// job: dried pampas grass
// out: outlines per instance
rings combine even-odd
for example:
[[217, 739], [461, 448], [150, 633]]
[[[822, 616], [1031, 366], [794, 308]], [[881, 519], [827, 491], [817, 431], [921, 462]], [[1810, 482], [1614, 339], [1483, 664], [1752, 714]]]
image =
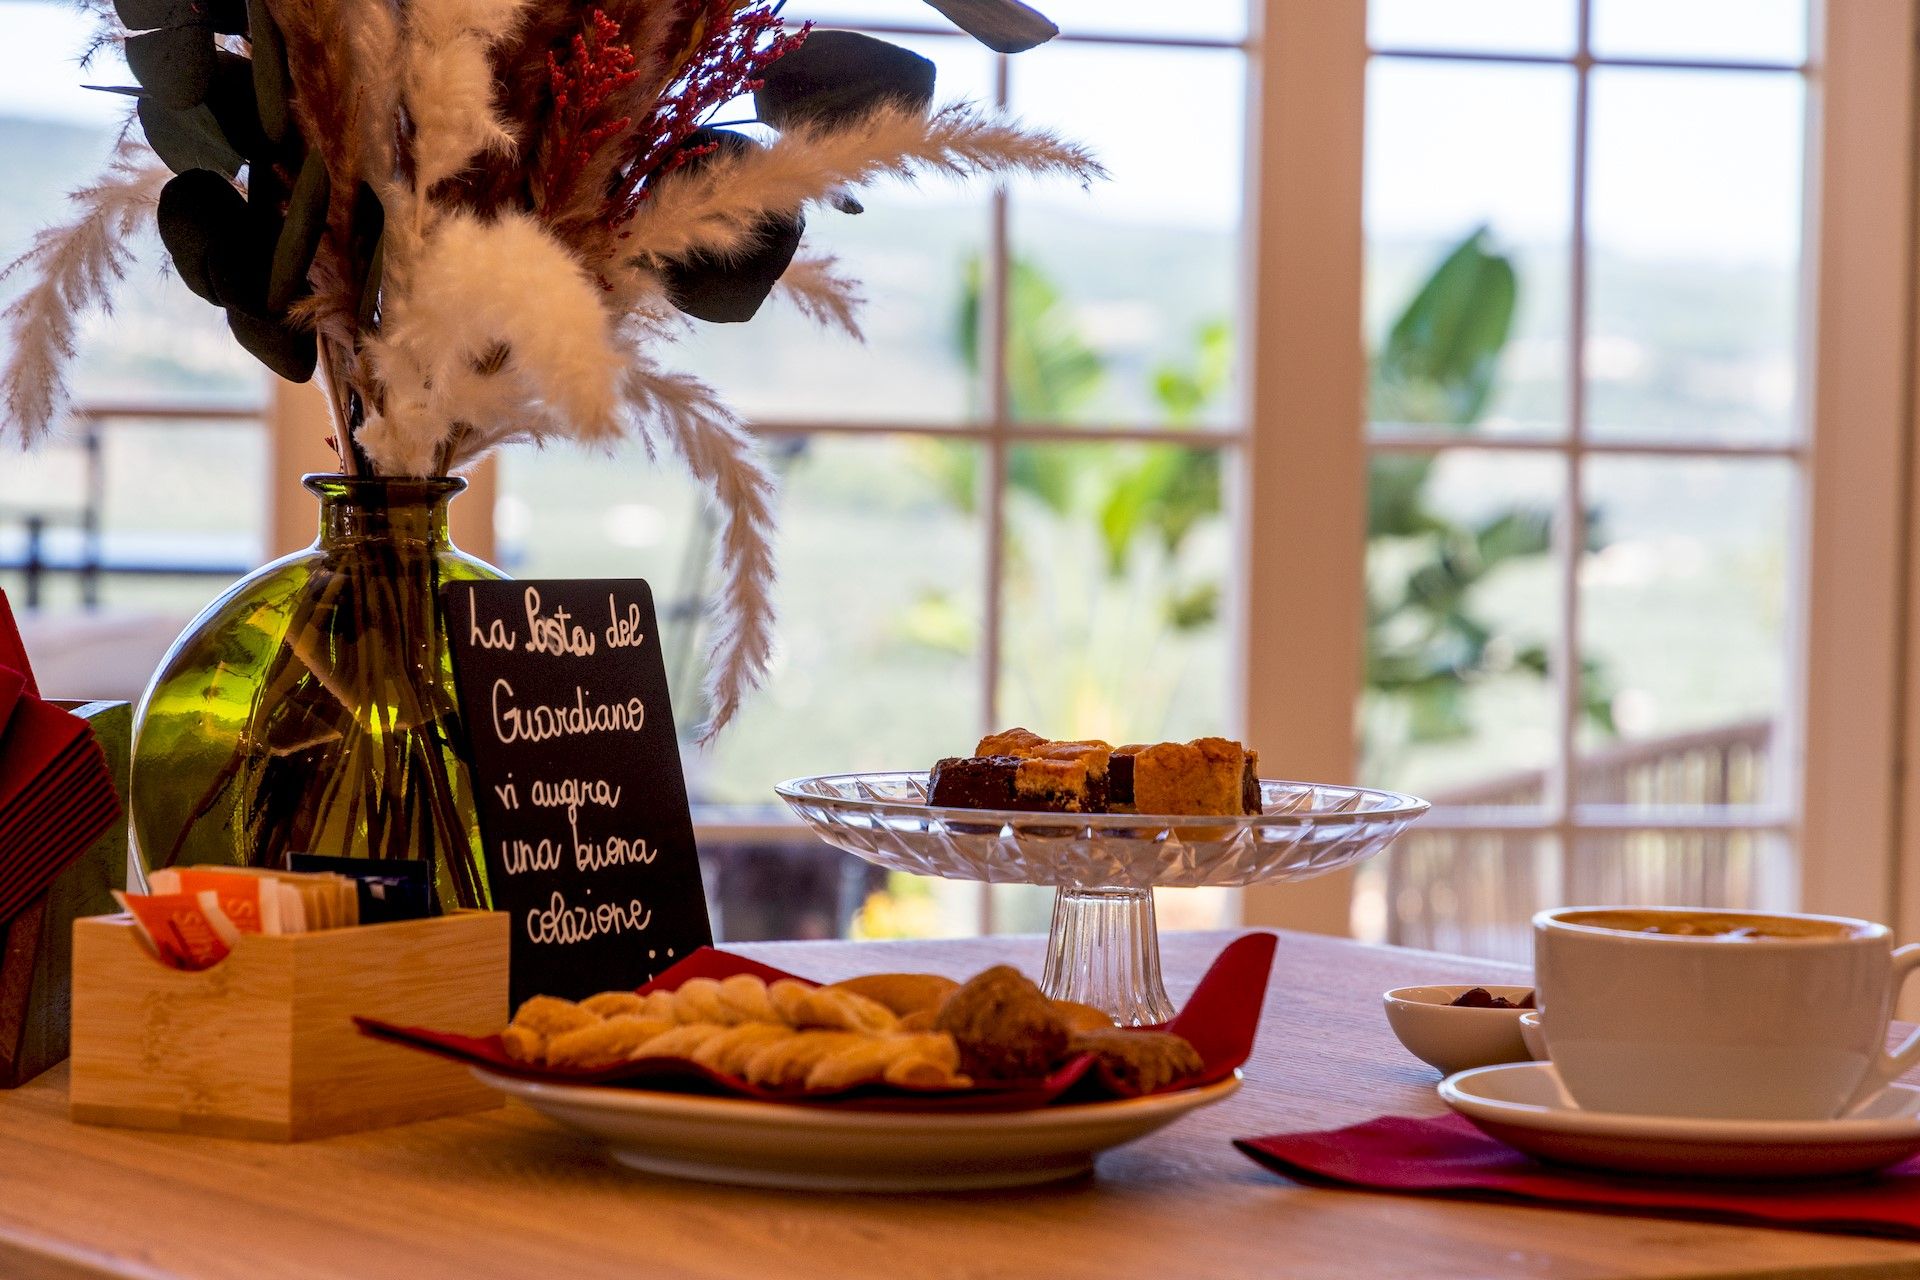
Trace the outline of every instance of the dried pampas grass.
[[664, 444], [682, 457], [692, 475], [705, 486], [722, 515], [721, 536], [716, 558], [723, 582], [712, 612], [717, 631], [710, 648], [706, 694], [709, 712], [699, 740], [705, 745], [732, 719], [745, 697], [762, 683], [773, 646], [775, 565], [772, 548], [774, 482], [745, 426], [705, 383], [689, 375], [659, 368], [636, 349], [622, 388], [637, 430], [653, 450]]
[[857, 318], [866, 301], [857, 280], [838, 271], [838, 259], [830, 254], [816, 257], [796, 258], [777, 282], [775, 291], [809, 319], [824, 328], [837, 330], [857, 341], [866, 340]]
[[0, 282], [24, 272], [32, 277], [27, 287], [0, 315], [7, 324], [10, 350], [0, 380], [8, 413], [27, 446], [42, 440], [70, 400], [64, 371], [76, 354], [75, 337], [81, 318], [92, 309], [111, 310], [111, 287], [122, 279], [133, 255], [127, 244], [150, 219], [161, 187], [169, 175], [143, 143], [122, 142], [107, 170], [91, 185], [70, 194], [76, 213], [71, 221], [40, 230], [28, 250], [0, 272]]
[[792, 212], [885, 177], [910, 180], [933, 175], [957, 178], [1022, 173], [1035, 176], [1064, 176], [1085, 182], [1105, 176], [1105, 170], [1086, 148], [1045, 130], [1033, 130], [965, 104], [952, 104], [927, 117], [908, 107], [885, 106], [850, 124], [793, 128], [766, 147], [714, 157], [695, 171], [680, 173], [661, 183], [623, 230], [622, 248], [632, 265], [642, 268], [704, 252], [724, 257], [751, 247], [764, 217]]

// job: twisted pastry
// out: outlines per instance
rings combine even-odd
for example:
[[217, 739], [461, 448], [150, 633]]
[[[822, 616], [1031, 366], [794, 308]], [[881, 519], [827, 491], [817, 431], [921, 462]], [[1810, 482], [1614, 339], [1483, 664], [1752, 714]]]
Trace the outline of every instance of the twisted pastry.
[[724, 979], [693, 978], [673, 992], [605, 992], [576, 1004], [544, 995], [524, 1003], [502, 1035], [503, 1048], [514, 1059], [562, 1067], [590, 1069], [650, 1058], [686, 1060], [762, 1087], [838, 1090], [881, 1081], [920, 1087], [965, 1085], [958, 1071], [959, 1053], [951, 1037], [941, 1033], [902, 1034], [898, 1017], [883, 1004], [853, 991], [813, 988], [792, 979], [769, 984], [749, 974]]

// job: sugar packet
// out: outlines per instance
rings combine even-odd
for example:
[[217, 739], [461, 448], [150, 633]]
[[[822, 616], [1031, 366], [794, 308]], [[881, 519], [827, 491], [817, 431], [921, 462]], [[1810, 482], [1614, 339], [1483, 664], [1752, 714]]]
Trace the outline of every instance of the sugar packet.
[[113, 897], [128, 911], [150, 948], [163, 963], [182, 970], [207, 969], [229, 955], [241, 932], [221, 907], [218, 893], [209, 889], [191, 893], [135, 894], [114, 889]]

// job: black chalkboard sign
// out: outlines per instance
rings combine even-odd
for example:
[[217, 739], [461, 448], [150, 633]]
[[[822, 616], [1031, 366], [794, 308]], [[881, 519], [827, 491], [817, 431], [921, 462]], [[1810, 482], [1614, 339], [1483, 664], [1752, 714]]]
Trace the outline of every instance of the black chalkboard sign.
[[456, 678], [468, 733], [473, 781], [494, 907], [511, 914], [511, 998], [515, 1005], [537, 993], [577, 999], [604, 990], [633, 988], [712, 939], [650, 587], [642, 580], [550, 580], [450, 584], [442, 589]]

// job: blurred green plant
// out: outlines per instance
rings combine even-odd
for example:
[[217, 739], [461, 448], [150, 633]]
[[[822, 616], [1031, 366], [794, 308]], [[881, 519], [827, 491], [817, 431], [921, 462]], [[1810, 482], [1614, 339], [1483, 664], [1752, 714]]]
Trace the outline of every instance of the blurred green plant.
[[[1369, 558], [1366, 683], [1371, 721], [1385, 711], [1399, 721], [1397, 734], [1368, 733], [1368, 754], [1377, 757], [1401, 742], [1423, 744], [1461, 739], [1473, 733], [1466, 693], [1478, 682], [1513, 673], [1547, 677], [1551, 656], [1545, 642], [1515, 637], [1486, 620], [1478, 594], [1491, 579], [1515, 564], [1551, 552], [1553, 511], [1545, 507], [1514, 507], [1466, 521], [1437, 508], [1432, 490], [1437, 454], [1377, 453], [1370, 463], [1368, 520]], [[1492, 249], [1484, 226], [1471, 232], [1444, 257], [1397, 316], [1372, 364], [1371, 415], [1376, 422], [1427, 426], [1465, 433], [1483, 418], [1496, 387], [1499, 360], [1510, 338], [1519, 290], [1511, 260]], [[1599, 664], [1587, 661], [1580, 680], [1582, 716], [1602, 732], [1613, 733], [1611, 685]], [[1583, 535], [1590, 549], [1602, 540], [1597, 520], [1589, 513]]]
[[[1220, 605], [1220, 577], [1191, 551], [1197, 533], [1222, 514], [1220, 451], [1171, 443], [1093, 441], [1024, 443], [1006, 453], [1007, 511], [1004, 574], [1011, 610], [1045, 603], [1061, 633], [1028, 646], [1032, 636], [1009, 636], [1004, 658], [1010, 677], [1045, 705], [1032, 713], [1077, 732], [1151, 732], [1172, 705], [1178, 672], [1141, 671], [1137, 658], [1165, 636], [1199, 632], [1216, 622]], [[1030, 262], [1010, 262], [1005, 410], [1016, 421], [1058, 424], [1083, 420], [1094, 413], [1113, 376], [1107, 357], [1089, 342], [1073, 309], [1051, 280]], [[1190, 356], [1153, 368], [1147, 388], [1159, 422], [1192, 424], [1226, 388], [1231, 370], [1231, 334], [1223, 320], [1199, 327]], [[918, 459], [956, 510], [973, 514], [980, 499], [982, 450], [966, 442], [931, 439], [918, 442]], [[924, 645], [972, 644], [972, 630], [958, 625], [951, 595], [936, 590], [919, 599], [902, 620], [902, 635]], [[982, 361], [982, 275], [978, 261], [968, 264], [953, 327], [954, 347], [978, 385]], [[1087, 653], [1089, 660], [1064, 668], [1056, 657], [1061, 651]], [[1096, 581], [1074, 576], [1082, 561], [1096, 567]], [[1093, 649], [1114, 651], [1095, 661]]]
[[[1368, 513], [1369, 564], [1366, 683], [1370, 722], [1392, 721], [1393, 733], [1368, 733], [1370, 753], [1466, 738], [1474, 731], [1467, 695], [1476, 683], [1511, 675], [1546, 678], [1550, 648], [1489, 620], [1481, 593], [1497, 575], [1552, 550], [1552, 510], [1517, 506], [1472, 519], [1459, 518], [1436, 504], [1434, 454], [1380, 453], [1371, 462]], [[1036, 589], [1034, 551], [1076, 531], [1096, 536], [1110, 588], [1149, 578], [1157, 597], [1151, 625], [1176, 634], [1205, 628], [1217, 619], [1222, 588], [1217, 574], [1183, 567], [1193, 534], [1222, 513], [1221, 452], [1174, 443], [1091, 442], [1026, 444], [1008, 451], [1007, 572], [1010, 592]], [[1404, 305], [1372, 360], [1372, 419], [1468, 432], [1488, 410], [1519, 298], [1516, 272], [1482, 226], [1452, 247]], [[1112, 371], [1053, 282], [1031, 262], [1010, 263], [1006, 381], [1007, 411], [1018, 422], [1065, 423], [1086, 419], [1106, 390]], [[1190, 354], [1153, 369], [1147, 389], [1161, 421], [1176, 426], [1195, 424], [1229, 386], [1234, 340], [1225, 319], [1199, 327]], [[928, 439], [919, 455], [955, 508], [972, 513], [979, 499], [981, 450], [970, 444]], [[903, 624], [904, 634], [922, 643], [966, 644], [971, 632], [956, 624], [952, 599], [935, 593], [922, 600]], [[956, 350], [976, 376], [981, 369], [981, 268], [970, 263], [954, 328]], [[1582, 715], [1601, 732], [1613, 733], [1611, 685], [1603, 668], [1588, 661], [1581, 680]], [[1583, 535], [1591, 548], [1601, 543], [1598, 520], [1590, 515]], [[1068, 713], [1086, 701], [1068, 691], [1061, 696]], [[1071, 648], [1084, 638], [1062, 635], [1057, 644]]]

